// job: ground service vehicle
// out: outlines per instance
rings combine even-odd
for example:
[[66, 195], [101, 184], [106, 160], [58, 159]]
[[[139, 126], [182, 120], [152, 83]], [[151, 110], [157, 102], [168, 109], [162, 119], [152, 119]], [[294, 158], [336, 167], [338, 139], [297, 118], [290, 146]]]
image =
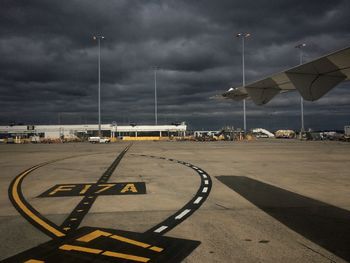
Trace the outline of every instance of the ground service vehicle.
[[92, 143], [109, 143], [110, 141], [110, 139], [109, 138], [97, 137], [89, 137], [88, 141]]

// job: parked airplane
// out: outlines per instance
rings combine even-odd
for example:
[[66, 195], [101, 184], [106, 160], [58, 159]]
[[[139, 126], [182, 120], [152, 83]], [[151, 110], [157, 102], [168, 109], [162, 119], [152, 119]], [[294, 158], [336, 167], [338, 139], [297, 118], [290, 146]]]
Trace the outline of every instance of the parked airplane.
[[247, 85], [234, 88], [233, 87], [221, 95], [223, 98], [232, 99], [238, 101], [245, 99], [252, 99], [253, 102], [258, 105], [262, 105], [267, 103], [277, 94], [293, 90], [297, 90], [305, 100], [312, 101], [317, 100], [323, 96], [329, 91], [343, 81], [350, 80], [350, 47], [348, 47], [330, 54], [300, 65]]

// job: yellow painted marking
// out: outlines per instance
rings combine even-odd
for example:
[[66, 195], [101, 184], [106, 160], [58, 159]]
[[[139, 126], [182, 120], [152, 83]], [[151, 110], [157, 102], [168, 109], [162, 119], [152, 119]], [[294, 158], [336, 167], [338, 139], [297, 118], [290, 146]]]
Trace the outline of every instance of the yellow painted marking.
[[70, 191], [74, 189], [72, 188], [77, 186], [75, 185], [61, 185], [56, 188], [56, 189], [49, 193], [49, 195], [53, 195], [57, 193], [57, 192], [64, 191]]
[[103, 188], [95, 192], [96, 194], [99, 193], [100, 193], [113, 187], [114, 186], [116, 185], [114, 184], [99, 184], [98, 186], [104, 187]]
[[87, 184], [87, 186], [86, 184], [82, 190], [81, 190], [79, 194], [85, 194], [87, 191], [92, 185]]
[[112, 235], [113, 234], [104, 231], [98, 230], [96, 230], [88, 234], [77, 239], [77, 241], [85, 242], [89, 242], [101, 236], [103, 236], [107, 237]]
[[144, 248], [149, 248], [149, 249], [154, 251], [159, 252], [163, 251], [163, 249], [158, 247], [154, 246], [150, 248], [150, 246], [152, 245], [149, 244], [134, 240], [117, 235], [114, 235], [109, 237], [120, 241], [123, 242], [127, 243]]
[[113, 235], [109, 237], [117, 240], [118, 240], [122, 242], [128, 243], [133, 245], [141, 247], [146, 248], [150, 247], [151, 245], [141, 242], [127, 238], [117, 235]]
[[70, 221], [76, 221], [78, 219], [76, 218], [71, 218]]
[[[24, 204], [19, 196], [18, 190], [19, 182], [27, 175], [36, 169], [48, 164], [63, 160], [74, 157], [78, 157], [76, 156], [71, 156], [65, 158], [59, 159], [52, 161], [46, 162], [35, 166], [23, 172], [18, 176], [13, 185], [11, 193], [14, 200], [14, 201], [22, 211], [34, 221], [53, 234], [58, 237], [62, 237], [66, 235], [54, 227], [50, 225], [44, 221], [36, 215]], [[92, 154], [89, 154], [85, 155], [79, 155], [81, 156], [85, 156], [90, 155]], [[91, 198], [93, 197], [88, 197]]]
[[157, 252], [161, 252], [165, 249], [163, 249], [159, 247], [153, 246], [154, 247], [150, 247], [149, 249]]
[[110, 251], [106, 251], [101, 254], [103, 255], [111, 257], [120, 258], [124, 259], [131, 260], [139, 262], [146, 262], [150, 261], [150, 258], [141, 257], [133, 255], [120, 253]]
[[67, 227], [63, 228], [65, 231], [67, 231], [71, 229], [70, 227]]
[[62, 237], [66, 235], [65, 234], [50, 225], [44, 221], [32, 212], [21, 200], [19, 196], [18, 189], [19, 183], [21, 180], [23, 178], [31, 172], [36, 169], [48, 163], [43, 163], [45, 164], [38, 165], [31, 168], [22, 173], [15, 181], [13, 185], [12, 191], [12, 195], [14, 200], [22, 211], [28, 216], [34, 220], [37, 223], [53, 234], [58, 237]]
[[77, 251], [89, 253], [94, 254], [99, 254], [104, 251], [103, 250], [91, 248], [81, 247], [82, 246], [68, 245], [67, 244], [60, 246], [59, 249], [69, 251]]
[[119, 241], [127, 243], [144, 248], [150, 248], [148, 249], [158, 252], [164, 251], [162, 250], [164, 249], [156, 246], [152, 246], [149, 244], [138, 241], [124, 237], [117, 235], [112, 235], [111, 233], [99, 230], [96, 230], [84, 236], [77, 239], [77, 241], [85, 242], [89, 242], [97, 238], [102, 236], [109, 237], [113, 239], [119, 240]]
[[46, 263], [44, 261], [33, 259], [31, 259], [24, 262], [25, 263]]
[[127, 184], [121, 191], [121, 193], [130, 192], [138, 193], [136, 192], [138, 192], [134, 184]]

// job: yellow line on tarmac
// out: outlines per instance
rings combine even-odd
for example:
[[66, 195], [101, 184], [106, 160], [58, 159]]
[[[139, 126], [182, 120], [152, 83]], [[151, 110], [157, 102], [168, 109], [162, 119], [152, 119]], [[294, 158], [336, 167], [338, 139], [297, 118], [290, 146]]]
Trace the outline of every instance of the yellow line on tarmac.
[[113, 234], [104, 231], [98, 230], [96, 230], [92, 232], [81, 237], [75, 240], [82, 242], [89, 242], [99, 237], [103, 236], [107, 237], [112, 235]]
[[25, 171], [18, 176], [13, 185], [12, 190], [12, 195], [14, 200], [17, 204], [20, 209], [28, 216], [44, 228], [58, 237], [62, 237], [66, 235], [60, 231], [47, 223], [40, 218], [29, 209], [22, 201], [19, 195], [18, 190], [19, 184], [22, 179], [31, 172], [36, 169], [48, 163], [42, 163], [44, 164], [37, 165]]
[[127, 238], [117, 235], [114, 235], [110, 236], [110, 238], [118, 240], [122, 242], [128, 243], [130, 244], [144, 248], [147, 248], [151, 246], [151, 245], [138, 241]]
[[149, 244], [135, 240], [127, 238], [122, 236], [116, 235], [112, 235], [111, 233], [99, 230], [96, 230], [88, 234], [77, 239], [75, 240], [82, 242], [89, 242], [93, 240], [102, 236], [107, 237], [118, 240], [122, 242], [127, 243], [144, 248], [147, 248], [154, 251], [159, 252], [163, 251], [165, 249], [155, 246], [153, 246]]
[[162, 252], [164, 249], [161, 248], [156, 246], [153, 246], [148, 249], [158, 252]]
[[65, 244], [61, 246], [60, 245], [59, 249], [69, 251], [77, 251], [89, 253], [95, 254], [99, 254], [104, 251], [103, 250], [91, 248], [84, 247], [72, 245]]
[[[74, 157], [78, 157], [76, 156], [71, 156], [69, 157], [68, 157], [52, 161], [50, 161], [40, 164], [28, 169], [20, 174], [16, 179], [12, 187], [11, 195], [12, 195], [14, 201], [23, 212], [34, 221], [45, 229], [53, 234], [58, 237], [62, 237], [66, 235], [58, 229], [54, 227], [47, 223], [39, 217], [29, 208], [23, 203], [20, 197], [18, 192], [20, 181], [27, 175], [36, 169], [48, 164], [58, 161], [59, 161]], [[84, 156], [90, 155], [92, 154], [87, 154], [85, 155], [81, 155]], [[129, 145], [128, 148], [129, 149], [131, 145]]]
[[[122, 242], [129, 243], [133, 245], [138, 246], [144, 248], [148, 248], [152, 250], [158, 252], [160, 252], [164, 249], [154, 246], [152, 246], [152, 248], [150, 244], [149, 244], [134, 240], [120, 236], [116, 235], [111, 235], [110, 238], [118, 240]], [[149, 248], [150, 246], [151, 248]]]
[[111, 257], [121, 258], [124, 259], [131, 260], [139, 262], [146, 262], [150, 261], [150, 258], [141, 257], [128, 254], [126, 254], [115, 252], [110, 251], [106, 251], [101, 254], [103, 255]]
[[86, 247], [65, 244], [61, 246], [60, 245], [59, 249], [69, 251], [76, 251], [88, 253], [93, 254], [99, 254], [110, 257], [125, 259], [140, 262], [146, 262], [150, 261], [150, 258], [142, 257], [133, 255], [110, 251], [105, 251], [98, 249]]

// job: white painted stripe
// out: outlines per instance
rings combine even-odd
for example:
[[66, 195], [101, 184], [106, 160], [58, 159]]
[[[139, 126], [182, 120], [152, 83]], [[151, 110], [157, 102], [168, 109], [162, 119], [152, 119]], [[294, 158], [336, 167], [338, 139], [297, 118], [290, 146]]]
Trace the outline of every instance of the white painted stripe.
[[174, 218], [177, 219], [177, 220], [182, 218], [184, 216], [192, 210], [189, 209], [187, 209], [185, 210], [177, 216]]
[[198, 170], [198, 168], [194, 166], [191, 168]]
[[202, 170], [198, 170], [199, 173], [203, 173], [203, 171]]
[[198, 197], [194, 202], [194, 204], [198, 204], [203, 198], [204, 197]]
[[204, 184], [207, 185], [209, 184], [209, 181], [208, 180], [204, 180]]
[[206, 193], [208, 189], [208, 187], [204, 187], [202, 191], [204, 193]]
[[202, 174], [203, 178], [207, 178], [207, 175], [206, 174]]
[[154, 230], [154, 232], [159, 233], [168, 228], [168, 226], [162, 226], [158, 228], [159, 229]]

